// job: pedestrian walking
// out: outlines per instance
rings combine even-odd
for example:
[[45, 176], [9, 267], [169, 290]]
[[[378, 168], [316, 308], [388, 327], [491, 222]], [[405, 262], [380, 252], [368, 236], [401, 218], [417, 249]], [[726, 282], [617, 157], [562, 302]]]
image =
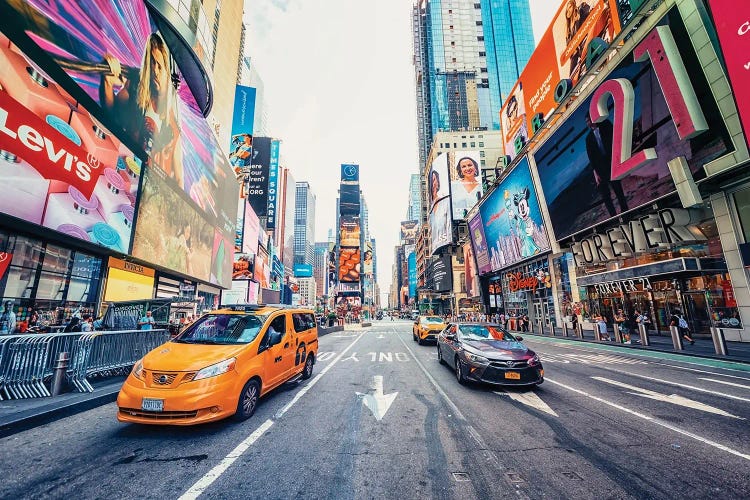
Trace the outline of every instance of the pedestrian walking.
[[521, 319], [521, 326], [522, 332], [528, 332], [529, 330], [530, 320], [528, 316], [527, 315], [523, 315]]
[[573, 331], [576, 332], [577, 332], [578, 328], [578, 318], [577, 314], [573, 313], [571, 319], [571, 326]]
[[689, 325], [680, 310], [675, 310], [670, 319], [670, 326], [676, 326], [680, 333], [680, 335], [692, 345], [695, 343], [692, 337], [690, 332]]
[[606, 318], [600, 315], [596, 319], [596, 323], [599, 334], [599, 340], [602, 341], [606, 340], [607, 341], [611, 341], [608, 331], [608, 327]]

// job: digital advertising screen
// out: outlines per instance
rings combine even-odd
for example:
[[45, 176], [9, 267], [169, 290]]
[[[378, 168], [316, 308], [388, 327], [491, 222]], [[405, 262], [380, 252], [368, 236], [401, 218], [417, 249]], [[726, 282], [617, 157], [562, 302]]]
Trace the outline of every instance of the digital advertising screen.
[[232, 122], [230, 152], [229, 157], [231, 165], [236, 168], [250, 167], [252, 163], [252, 146], [256, 89], [252, 87], [237, 85], [235, 88], [235, 96]]
[[64, 90], [51, 80], [23, 53], [11, 45], [7, 38], [0, 36], [0, 124], [0, 176], [3, 186], [0, 198], [0, 212], [16, 217], [30, 223], [39, 225], [84, 241], [92, 242], [122, 253], [130, 252], [136, 203], [139, 195], [142, 167], [141, 161], [108, 130]]
[[235, 280], [249, 280], [254, 278], [254, 264], [255, 256], [251, 254], [234, 253], [234, 257], [232, 279]]
[[260, 222], [251, 205], [243, 200], [244, 214], [244, 224], [242, 246], [242, 253], [257, 254], [259, 244], [260, 228]]
[[272, 139], [267, 137], [253, 137], [252, 158], [250, 169], [246, 183], [246, 194], [248, 202], [257, 216], [264, 217], [267, 215], [268, 205], [268, 187], [271, 153]]
[[340, 218], [340, 245], [343, 247], [359, 247], [361, 239], [361, 231], [360, 220], [358, 216], [342, 216]]
[[430, 168], [427, 179], [428, 195], [429, 205], [433, 210], [436, 202], [450, 195], [450, 178], [448, 170], [448, 153], [440, 153], [433, 161]]
[[418, 226], [418, 220], [411, 220], [407, 221], [401, 221], [400, 239], [403, 244], [412, 245], [416, 243]]
[[[635, 63], [631, 53], [610, 73], [604, 83], [618, 79], [628, 80], [633, 88], [633, 106], [632, 121], [624, 124], [632, 133], [632, 155], [648, 149], [654, 157], [638, 168], [613, 175], [612, 150], [615, 143], [610, 99], [610, 116], [599, 123], [590, 123], [591, 96], [580, 100], [580, 105], [534, 154], [535, 160], [556, 238], [560, 240], [650, 203], [675, 191], [675, 186], [667, 162], [684, 156], [696, 182], [705, 177], [704, 164], [732, 151], [733, 146], [704, 73], [693, 49], [687, 32], [677, 9], [673, 8], [660, 22], [674, 38], [676, 54], [670, 55], [672, 67], [683, 66], [690, 78], [690, 83], [708, 129], [690, 138], [681, 139], [673, 121], [658, 78], [649, 59]], [[683, 100], [684, 91], [668, 93]]]
[[360, 212], [360, 189], [359, 184], [341, 184], [339, 191], [339, 213], [343, 216], [359, 216]]
[[550, 245], [543, 222], [538, 200], [534, 188], [527, 159], [523, 158], [509, 174], [479, 207], [489, 250], [491, 270], [496, 271], [549, 250]]
[[465, 218], [468, 213], [477, 203], [482, 198], [483, 190], [480, 169], [481, 160], [479, 151], [455, 151], [450, 154], [450, 170], [451, 188], [450, 192], [453, 218], [455, 220], [461, 220]]
[[359, 183], [359, 165], [355, 164], [341, 164], [341, 181], [349, 183]]
[[452, 243], [452, 217], [450, 207], [450, 198], [446, 197], [436, 202], [429, 217], [431, 236], [431, 254], [435, 253], [440, 249]]
[[470, 219], [468, 224], [470, 235], [470, 240], [472, 244], [475, 258], [476, 258], [478, 272], [482, 275], [491, 272], [492, 268], [490, 264], [489, 251], [488, 245], [481, 216], [478, 212], [472, 219]]
[[365, 246], [365, 250], [363, 258], [363, 273], [366, 275], [373, 275], [373, 250], [371, 242], [366, 242]]
[[360, 270], [361, 266], [360, 259], [361, 259], [359, 247], [348, 248], [342, 246], [340, 250], [339, 261], [339, 281], [343, 283], [346, 282], [360, 282]]

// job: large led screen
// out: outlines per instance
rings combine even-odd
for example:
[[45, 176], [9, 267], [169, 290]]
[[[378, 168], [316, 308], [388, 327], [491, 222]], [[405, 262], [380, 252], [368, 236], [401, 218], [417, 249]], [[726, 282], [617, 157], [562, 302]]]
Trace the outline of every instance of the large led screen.
[[429, 217], [431, 236], [431, 254], [435, 253], [440, 249], [452, 243], [452, 218], [450, 208], [450, 198], [446, 197], [436, 202]]
[[340, 216], [340, 245], [350, 247], [360, 247], [361, 230], [359, 217], [345, 216]]
[[250, 168], [246, 183], [247, 189], [247, 199], [257, 216], [264, 217], [267, 215], [268, 205], [268, 188], [272, 139], [267, 137], [253, 137], [252, 158]]
[[136, 202], [138, 196], [142, 162], [111, 133], [100, 124], [75, 100], [5, 38], [0, 36], [0, 118], [0, 178], [3, 186], [0, 198], [0, 212], [37, 224], [82, 240], [93, 242], [119, 252], [129, 253]]
[[429, 206], [433, 208], [437, 201], [450, 195], [450, 181], [448, 165], [448, 154], [444, 153], [440, 153], [433, 161], [430, 168], [427, 181]]
[[360, 261], [360, 248], [358, 247], [349, 248], [341, 246], [339, 260], [339, 282], [360, 282], [360, 276], [361, 264]]
[[400, 239], [402, 244], [413, 245], [416, 243], [418, 224], [418, 220], [411, 220], [407, 221], [401, 221]]
[[450, 167], [451, 191], [451, 199], [453, 218], [455, 220], [464, 219], [469, 211], [473, 208], [482, 197], [483, 191], [480, 173], [480, 155], [479, 151], [455, 151], [450, 155], [451, 159]]
[[539, 204], [532, 181], [527, 158], [523, 158], [511, 172], [487, 198], [479, 208], [489, 251], [491, 271], [496, 271], [549, 250], [550, 244], [543, 223]]
[[[649, 59], [635, 63], [631, 53], [608, 76], [606, 81], [621, 86], [615, 79], [626, 79], [632, 86], [632, 120], [622, 125], [626, 132], [632, 132], [632, 155], [648, 149], [654, 157], [639, 168], [612, 175], [613, 126], [611, 116], [622, 112], [618, 109], [612, 110], [612, 100], [608, 99], [610, 118], [593, 125], [588, 115], [592, 98], [582, 99], [580, 105], [534, 155], [555, 235], [560, 240], [674, 192], [675, 188], [667, 163], [674, 158], [685, 157], [695, 180], [706, 177], [702, 165], [729, 152], [732, 148], [727, 131], [678, 11], [674, 8], [659, 24], [668, 25], [675, 42], [674, 50], [670, 49], [670, 67], [684, 67], [696, 98], [696, 107], [700, 107], [708, 129], [690, 138], [681, 139], [673, 121], [658, 78]], [[688, 92], [670, 90], [668, 94], [674, 99], [683, 99]], [[647, 37], [658, 33], [654, 29]]]
[[[166, 188], [184, 195], [190, 200], [185, 209], [194, 212], [194, 218], [207, 220], [220, 235], [214, 245], [220, 253], [226, 241], [232, 242], [239, 188], [226, 156], [218, 145], [213, 132], [200, 111], [172, 56], [170, 49], [152, 21], [142, 1], [125, 2], [114, 0], [80, 0], [76, 2], [32, 0], [13, 4], [28, 36], [53, 58], [63, 69], [104, 111], [102, 115], [115, 131], [122, 130], [149, 158], [149, 169], [161, 171], [159, 190]], [[198, 277], [229, 287], [232, 260], [220, 255], [217, 261], [224, 261], [224, 265]], [[167, 268], [169, 259], [156, 260], [154, 255], [141, 252], [134, 246], [133, 255]], [[141, 212], [150, 208], [141, 202]], [[159, 246], [160, 242], [152, 241], [150, 245]]]
[[480, 274], [485, 274], [491, 272], [492, 270], [490, 263], [489, 252], [487, 241], [482, 221], [481, 214], [477, 213], [472, 219], [470, 219], [468, 224], [470, 235], [470, 240], [473, 246], [474, 255], [477, 262], [477, 269]]

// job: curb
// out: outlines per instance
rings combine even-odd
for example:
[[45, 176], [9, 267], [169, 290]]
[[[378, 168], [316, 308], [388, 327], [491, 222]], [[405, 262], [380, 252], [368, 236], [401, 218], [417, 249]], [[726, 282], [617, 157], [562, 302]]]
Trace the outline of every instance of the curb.
[[607, 346], [635, 351], [656, 352], [672, 354], [681, 356], [739, 363], [746, 364], [750, 364], [750, 360], [729, 356], [720, 356], [664, 349], [656, 348], [658, 347], [621, 344], [614, 342], [609, 343], [571, 337], [542, 335], [528, 332], [516, 332], [522, 334], [522, 336], [530, 336], [549, 339], [566, 340], [572, 342], [582, 343]]

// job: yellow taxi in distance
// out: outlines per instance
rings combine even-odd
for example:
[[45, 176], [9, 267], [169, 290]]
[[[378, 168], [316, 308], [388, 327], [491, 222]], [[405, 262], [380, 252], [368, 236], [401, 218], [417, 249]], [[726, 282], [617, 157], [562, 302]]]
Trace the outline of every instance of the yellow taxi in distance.
[[446, 326], [444, 319], [438, 316], [418, 316], [414, 323], [413, 330], [413, 340], [418, 342], [419, 345], [423, 345], [427, 340], [436, 340], [438, 335]]
[[309, 309], [278, 305], [239, 305], [205, 314], [170, 341], [151, 351], [135, 364], [119, 393], [117, 400], [118, 421], [145, 424], [190, 425], [231, 417], [244, 421], [254, 413], [260, 397], [287, 381], [311, 378], [318, 350], [318, 333], [314, 313]]

